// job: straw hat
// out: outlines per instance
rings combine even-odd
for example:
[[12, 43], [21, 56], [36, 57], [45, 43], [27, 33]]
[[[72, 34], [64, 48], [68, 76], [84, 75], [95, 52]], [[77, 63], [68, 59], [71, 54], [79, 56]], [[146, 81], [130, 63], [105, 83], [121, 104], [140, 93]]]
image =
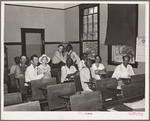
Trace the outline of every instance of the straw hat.
[[43, 54], [39, 59], [39, 63], [43, 63], [42, 62], [43, 57], [46, 57], [48, 61], [46, 62], [49, 63], [50, 61], [50, 57], [49, 57], [45, 54]]

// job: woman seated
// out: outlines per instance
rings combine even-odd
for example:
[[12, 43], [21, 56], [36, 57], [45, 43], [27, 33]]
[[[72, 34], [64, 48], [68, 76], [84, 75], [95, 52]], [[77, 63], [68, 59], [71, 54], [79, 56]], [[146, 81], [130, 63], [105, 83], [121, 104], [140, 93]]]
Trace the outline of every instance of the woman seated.
[[38, 67], [38, 76], [40, 74], [44, 74], [44, 78], [50, 78], [51, 76], [51, 72], [50, 74], [51, 69], [49, 65], [47, 63], [51, 62], [50, 61], [50, 57], [49, 57], [45, 54], [43, 54], [39, 59], [39, 63], [41, 63]]
[[102, 75], [106, 74], [106, 70], [103, 64], [101, 64], [101, 57], [98, 55], [96, 55], [95, 58], [95, 63], [93, 64], [92, 65], [93, 70], [95, 71], [96, 79], [102, 79]]
[[64, 66], [62, 66], [61, 71], [61, 82], [64, 83], [62, 82], [72, 81], [74, 77], [74, 75], [78, 73], [77, 69], [71, 64], [73, 64], [73, 60], [70, 58], [68, 58], [66, 62], [66, 65]]
[[55, 53], [52, 60], [52, 68], [61, 69], [62, 66], [65, 65], [66, 61], [66, 55], [63, 55], [64, 47], [63, 45], [59, 45], [56, 52]]

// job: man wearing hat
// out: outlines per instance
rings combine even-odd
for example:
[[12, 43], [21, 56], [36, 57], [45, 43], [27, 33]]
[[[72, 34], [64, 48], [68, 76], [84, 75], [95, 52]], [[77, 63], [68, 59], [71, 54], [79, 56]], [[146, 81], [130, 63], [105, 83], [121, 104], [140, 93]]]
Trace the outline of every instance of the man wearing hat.
[[50, 57], [49, 57], [45, 54], [43, 54], [39, 59], [39, 63], [41, 63], [38, 67], [38, 74], [44, 74], [46, 78], [47, 77], [51, 77], [51, 72], [50, 74], [51, 69], [49, 65], [47, 63], [51, 62], [50, 61]]
[[130, 57], [131, 56], [125, 55], [121, 58], [123, 59], [123, 63], [119, 65], [116, 67], [114, 72], [112, 76], [112, 78], [117, 78], [115, 79], [124, 78], [128, 78], [132, 75], [135, 75], [133, 69], [131, 65], [129, 65]]

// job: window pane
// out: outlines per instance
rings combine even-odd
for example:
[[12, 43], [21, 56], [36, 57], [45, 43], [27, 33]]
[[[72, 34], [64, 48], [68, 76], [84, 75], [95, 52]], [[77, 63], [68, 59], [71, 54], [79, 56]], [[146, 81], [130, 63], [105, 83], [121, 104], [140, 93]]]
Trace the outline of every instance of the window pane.
[[90, 32], [89, 30], [88, 35], [88, 40], [92, 40], [92, 35], [93, 35], [91, 30]]
[[89, 23], [88, 26], [88, 31], [92, 31], [92, 23]]
[[96, 57], [94, 56], [98, 54], [98, 42], [96, 41], [92, 42], [83, 42], [83, 52], [87, 53], [89, 58], [93, 59]]
[[89, 15], [88, 18], [88, 23], [92, 23], [92, 15]]
[[88, 9], [85, 9], [84, 11], [84, 15], [88, 15]]
[[94, 22], [97, 22], [97, 14], [94, 14], [93, 16]]
[[83, 40], [87, 40], [87, 33], [83, 33]]
[[84, 20], [83, 21], [84, 23], [83, 24], [87, 23], [87, 16], [84, 16], [83, 18]]
[[83, 29], [84, 32], [87, 33], [87, 24], [82, 25], [84, 26]]
[[91, 8], [89, 8], [89, 14], [93, 14], [93, 7]]
[[99, 32], [95, 31], [93, 33], [93, 40], [98, 40], [98, 34], [97, 33]]
[[94, 6], [94, 13], [97, 13], [97, 7], [98, 9], [97, 5], [95, 8]]
[[97, 28], [97, 23], [94, 23], [94, 31], [97, 31], [98, 27]]

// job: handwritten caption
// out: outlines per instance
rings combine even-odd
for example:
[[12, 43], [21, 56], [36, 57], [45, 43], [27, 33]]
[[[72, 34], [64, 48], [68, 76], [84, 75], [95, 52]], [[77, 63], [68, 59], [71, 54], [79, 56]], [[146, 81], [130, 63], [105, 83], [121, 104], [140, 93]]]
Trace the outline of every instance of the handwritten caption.
[[92, 115], [92, 113], [83, 112], [79, 112], [76, 114], [85, 115]]
[[143, 113], [139, 112], [129, 112], [129, 115], [142, 116], [143, 116]]

